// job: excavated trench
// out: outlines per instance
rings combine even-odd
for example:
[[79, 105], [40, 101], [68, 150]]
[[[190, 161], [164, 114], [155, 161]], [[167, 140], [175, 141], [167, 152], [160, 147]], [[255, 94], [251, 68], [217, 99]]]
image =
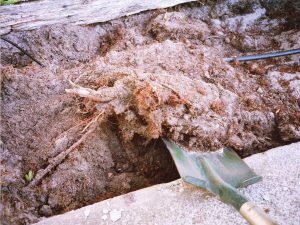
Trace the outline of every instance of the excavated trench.
[[[46, 66], [41, 67], [8, 43], [1, 40], [1, 109], [2, 113], [1, 130], [1, 221], [5, 224], [27, 224], [96, 202], [155, 184], [171, 181], [179, 177], [174, 164], [161, 139], [166, 136], [188, 149], [200, 151], [213, 151], [223, 146], [231, 147], [243, 157], [277, 146], [300, 140], [300, 80], [299, 55], [253, 62], [227, 64], [222, 58], [241, 55], [300, 48], [298, 16], [286, 13], [292, 11], [299, 16], [300, 6], [293, 2], [255, 1], [218, 1], [218, 3], [190, 3], [162, 10], [154, 10], [96, 25], [85, 27], [66, 25], [49, 26], [30, 31], [9, 33], [6, 37], [28, 51]], [[57, 160], [79, 140], [82, 140], [67, 156]], [[31, 170], [34, 175], [30, 184], [23, 178]], [[48, 172], [41, 176], [49, 168]]]

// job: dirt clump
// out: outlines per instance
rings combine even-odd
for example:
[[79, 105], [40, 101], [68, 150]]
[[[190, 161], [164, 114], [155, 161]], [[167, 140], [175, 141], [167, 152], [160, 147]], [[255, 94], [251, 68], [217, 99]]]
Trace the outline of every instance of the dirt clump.
[[210, 33], [210, 31], [206, 23], [200, 20], [197, 20], [193, 18], [185, 16], [186, 14], [179, 12], [169, 12], [159, 15], [153, 19], [148, 28], [149, 32], [154, 36], [156, 40], [161, 41], [168, 39], [178, 40], [187, 39], [198, 39], [203, 41], [207, 38]]
[[124, 39], [124, 28], [120, 27], [118, 27], [112, 32], [107, 33], [109, 34], [104, 35], [103, 39], [104, 39], [100, 44], [100, 55], [104, 55], [116, 46], [117, 43], [118, 45], [118, 42]]
[[[10, 45], [1, 41], [1, 117], [1, 186], [2, 200], [0, 205], [3, 224], [29, 224], [49, 216], [59, 214], [76, 208], [158, 183], [171, 181], [179, 177], [174, 164], [160, 137], [166, 137], [190, 150], [203, 151], [214, 151], [224, 146], [232, 147], [243, 157], [300, 139], [299, 105], [300, 101], [300, 69], [297, 55], [261, 61], [228, 64], [222, 58], [270, 51], [300, 48], [299, 36], [300, 32], [295, 26], [286, 26], [287, 20], [268, 17], [268, 9], [259, 1], [245, 1], [240, 8], [229, 0], [205, 5], [194, 3], [157, 11], [150, 11], [87, 27], [60, 25], [45, 27], [32, 31], [10, 33], [7, 37], [26, 49], [44, 64], [44, 68], [37, 65]], [[74, 145], [93, 125], [96, 120], [98, 125], [81, 144], [74, 149], [34, 185], [27, 184], [23, 176], [32, 170], [34, 174], [33, 181], [61, 154]]]

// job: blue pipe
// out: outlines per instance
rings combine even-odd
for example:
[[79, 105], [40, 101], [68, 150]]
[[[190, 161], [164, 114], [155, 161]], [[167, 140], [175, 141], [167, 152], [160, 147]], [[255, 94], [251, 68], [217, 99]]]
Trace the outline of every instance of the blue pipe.
[[269, 53], [260, 54], [254, 55], [244, 56], [233, 58], [224, 58], [226, 62], [241, 61], [239, 62], [245, 61], [249, 61], [265, 59], [284, 56], [295, 54], [300, 54], [300, 48], [297, 49], [294, 49], [285, 51], [281, 51]]

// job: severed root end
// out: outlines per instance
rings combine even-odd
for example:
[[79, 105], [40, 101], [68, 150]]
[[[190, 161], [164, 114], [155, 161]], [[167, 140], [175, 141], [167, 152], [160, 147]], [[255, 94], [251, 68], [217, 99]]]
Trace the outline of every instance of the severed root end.
[[94, 93], [95, 91], [88, 88], [78, 87], [76, 87], [72, 89], [65, 89], [66, 92], [71, 94], [75, 94], [81, 97], [89, 98], [90, 99], [96, 101], [101, 101], [101, 98], [100, 98]]
[[112, 100], [113, 100], [114, 97], [110, 95], [103, 93], [103, 91], [96, 91], [92, 89], [82, 87], [71, 82], [71, 83], [73, 87], [72, 89], [65, 89], [66, 92], [72, 94], [78, 95], [78, 96], [82, 97], [98, 102], [108, 102]]

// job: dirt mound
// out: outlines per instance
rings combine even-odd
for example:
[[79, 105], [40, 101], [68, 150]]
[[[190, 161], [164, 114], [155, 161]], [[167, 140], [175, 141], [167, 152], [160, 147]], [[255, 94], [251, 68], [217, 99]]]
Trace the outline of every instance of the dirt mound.
[[[158, 11], [151, 11], [89, 27], [65, 26], [52, 26], [32, 31], [8, 34], [7, 38], [14, 41], [30, 52], [46, 66], [41, 68], [9, 45], [1, 41], [2, 120], [1, 127], [1, 191], [3, 195], [1, 206], [3, 224], [29, 224], [41, 218], [65, 212], [101, 200], [158, 183], [170, 181], [178, 177], [174, 164], [160, 137], [168, 137], [187, 148], [202, 151], [213, 151], [224, 145], [233, 148], [242, 156], [264, 151], [269, 148], [300, 140], [299, 106], [300, 102], [300, 73], [298, 56], [293, 56], [256, 62], [227, 64], [222, 58], [241, 54], [241, 50], [248, 54], [283, 49], [300, 48], [299, 29], [288, 30], [284, 20], [266, 17], [268, 10], [256, 1], [247, 6], [239, 7], [224, 3], [201, 6], [195, 3]], [[31, 169], [34, 174], [34, 180], [50, 166], [55, 165], [33, 185], [26, 183], [23, 176]], [[55, 161], [82, 138], [91, 128], [95, 129], [56, 165]]]
[[[194, 74], [184, 69], [185, 75], [181, 74], [177, 71], [171, 74], [162, 71], [158, 72], [152, 62], [147, 63], [149, 67], [156, 72], [147, 73], [134, 69], [129, 73], [102, 75], [98, 81], [102, 84], [96, 90], [79, 86], [74, 84], [74, 88], [66, 91], [90, 100], [94, 103], [97, 110], [106, 114], [107, 118], [114, 117], [116, 121], [121, 140], [125, 143], [132, 141], [136, 135], [144, 140], [145, 144], [164, 135], [191, 148], [196, 148], [201, 151], [212, 151], [226, 145], [240, 151], [241, 156], [246, 156], [278, 144], [280, 140], [275, 134], [280, 135], [281, 140], [288, 141], [297, 140], [299, 137], [296, 131], [298, 126], [298, 121], [287, 119], [292, 123], [284, 128], [277, 125], [282, 123], [279, 108], [284, 107], [288, 114], [298, 117], [297, 91], [293, 91], [299, 78], [299, 72], [292, 75], [280, 73], [288, 80], [286, 88], [280, 87], [280, 92], [292, 92], [286, 103], [278, 99], [274, 100], [278, 90], [274, 85], [281, 78], [270, 72], [263, 81], [261, 76], [246, 74], [243, 67], [234, 68], [224, 62], [215, 49], [202, 46], [192, 51], [183, 44], [166, 41], [158, 44], [153, 44], [148, 48], [147, 53], [139, 48], [134, 49], [135, 55], [131, 60], [142, 60], [149, 55], [156, 53], [158, 60], [163, 58], [162, 62], [173, 62], [166, 71], [172, 71], [172, 66], [180, 65], [184, 68], [193, 69]], [[123, 53], [114, 53], [113, 59], [126, 58]], [[104, 59], [104, 61], [111, 61], [111, 55]], [[134, 55], [133, 51], [126, 53], [130, 55]], [[169, 57], [164, 53], [168, 51]], [[283, 131], [289, 127], [288, 132]], [[197, 70], [193, 66], [197, 64]], [[277, 81], [268, 81], [272, 79]]]

